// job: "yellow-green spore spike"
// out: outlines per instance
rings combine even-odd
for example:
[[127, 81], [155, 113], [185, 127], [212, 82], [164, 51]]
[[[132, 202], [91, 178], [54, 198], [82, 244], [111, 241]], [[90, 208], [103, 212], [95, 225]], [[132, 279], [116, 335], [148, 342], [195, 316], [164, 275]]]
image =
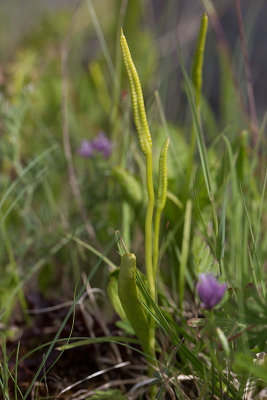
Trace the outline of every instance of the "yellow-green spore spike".
[[146, 147], [143, 134], [142, 133], [142, 128], [139, 114], [137, 96], [133, 79], [132, 74], [127, 61], [127, 55], [125, 50], [124, 43], [121, 38], [121, 46], [123, 58], [127, 73], [129, 80], [131, 96], [133, 108], [134, 121], [139, 138], [140, 145], [142, 150], [145, 155], [146, 153]]
[[165, 207], [167, 192], [167, 153], [169, 145], [169, 138], [167, 138], [163, 145], [160, 153], [159, 166], [159, 178], [157, 198], [155, 218], [154, 231], [153, 255], [153, 269], [154, 279], [156, 279], [157, 270], [158, 262], [159, 242], [160, 220], [162, 211]]
[[167, 153], [169, 145], [169, 138], [167, 138], [163, 145], [160, 153], [159, 166], [159, 180], [157, 198], [157, 207], [162, 211], [165, 205], [167, 193]]
[[142, 305], [139, 300], [136, 281], [136, 256], [132, 253], [125, 253], [121, 255], [121, 263], [118, 281], [118, 292], [120, 301], [124, 311], [138, 338], [140, 342], [145, 353], [151, 356], [155, 356], [151, 352], [149, 344], [149, 327], [147, 319]]
[[195, 88], [196, 96], [196, 106], [199, 107], [200, 103], [201, 96], [202, 82], [202, 75], [204, 56], [205, 45], [207, 32], [208, 22], [208, 18], [206, 13], [204, 13], [200, 25], [198, 37], [196, 49], [194, 54], [192, 70], [192, 81]]
[[132, 59], [130, 51], [125, 37], [121, 29], [121, 37], [120, 39], [123, 58], [129, 79], [134, 113], [134, 117], [137, 131], [139, 136], [140, 143], [142, 150], [145, 154], [152, 149], [152, 141], [149, 129], [145, 110], [143, 97], [142, 90], [138, 74]]

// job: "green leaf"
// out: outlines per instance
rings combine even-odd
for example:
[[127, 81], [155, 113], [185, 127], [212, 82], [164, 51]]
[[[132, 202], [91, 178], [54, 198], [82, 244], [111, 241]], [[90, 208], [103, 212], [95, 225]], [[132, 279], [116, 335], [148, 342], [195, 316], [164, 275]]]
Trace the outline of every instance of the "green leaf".
[[132, 253], [126, 253], [121, 256], [121, 263], [118, 282], [118, 291], [120, 300], [125, 313], [134, 330], [136, 334], [139, 339], [144, 351], [149, 354], [149, 338], [148, 334], [149, 330], [149, 325], [142, 305], [139, 300], [137, 287], [136, 280], [136, 256]]
[[126, 320], [127, 318], [124, 311], [119, 298], [118, 291], [118, 284], [119, 268], [118, 268], [111, 272], [109, 278], [110, 276], [109, 282], [107, 288], [108, 295], [116, 312], [122, 320]]
[[137, 343], [137, 339], [119, 336], [107, 336], [105, 337], [89, 338], [78, 340], [74, 342], [62, 345], [62, 346], [57, 347], [57, 350], [61, 351], [62, 349], [67, 350], [73, 349], [79, 347], [88, 345], [96, 343], [111, 343], [113, 342], [118, 344], [133, 343]]
[[123, 331], [128, 335], [133, 336], [135, 335], [135, 333], [131, 325], [128, 320], [129, 319], [124, 319], [126, 320], [117, 321], [115, 325]]

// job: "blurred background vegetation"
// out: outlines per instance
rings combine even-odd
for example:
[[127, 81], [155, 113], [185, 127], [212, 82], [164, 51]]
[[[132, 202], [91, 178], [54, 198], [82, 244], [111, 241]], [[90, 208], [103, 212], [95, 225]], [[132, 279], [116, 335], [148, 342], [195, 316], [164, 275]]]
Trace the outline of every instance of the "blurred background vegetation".
[[[4, 321], [8, 321], [18, 295], [22, 309], [27, 315], [25, 298], [36, 291], [57, 298], [71, 298], [76, 283], [84, 270], [88, 274], [98, 261], [97, 255], [87, 252], [73, 237], [81, 239], [119, 263], [114, 242], [114, 230], [120, 227], [131, 244], [131, 248], [144, 260], [142, 238], [144, 207], [142, 183], [144, 179], [144, 165], [137, 150], [138, 144], [131, 117], [131, 108], [125, 71], [122, 67], [119, 43], [120, 26], [123, 27], [137, 67], [143, 87], [156, 155], [167, 130], [172, 142], [169, 160], [169, 189], [172, 195], [168, 200], [163, 224], [162, 237], [165, 233], [167, 220], [171, 225], [162, 254], [162, 267], [176, 264], [180, 257], [185, 203], [194, 194], [191, 187], [195, 186], [201, 210], [209, 222], [208, 200], [198, 158], [190, 165], [190, 140], [192, 124], [177, 52], [179, 42], [189, 75], [201, 16], [206, 8], [211, 14], [205, 54], [202, 118], [206, 143], [210, 145], [209, 156], [217, 192], [222, 194], [225, 165], [223, 158], [224, 149], [215, 140], [223, 133], [229, 138], [238, 164], [238, 177], [246, 190], [251, 190], [260, 195], [250, 175], [244, 176], [250, 154], [247, 147], [251, 139], [245, 72], [234, 1], [198, 2], [194, 0], [168, 1], [151, 0], [55, 1], [28, 0], [24, 1], [1, 1], [0, 6], [0, 85], [1, 90], [0, 161], [0, 205], [1, 227], [0, 258], [0, 298]], [[265, 40], [267, 36], [265, 18], [267, 5], [265, 1], [242, 1], [246, 37], [250, 59], [259, 124], [263, 120], [266, 109], [265, 94], [267, 90]], [[99, 157], [84, 160], [76, 152], [83, 139], [92, 140], [101, 131], [105, 132], [112, 144], [112, 155], [108, 161]], [[94, 269], [93, 284], [105, 288], [109, 270], [103, 267]], [[135, 179], [136, 190], [127, 193], [127, 179]], [[196, 173], [194, 184], [188, 170], [192, 169]], [[171, 258], [164, 262], [164, 253], [172, 253]], [[126, 175], [115, 166], [125, 168], [131, 176]], [[174, 236], [176, 246], [167, 247]], [[198, 230], [201, 224], [196, 216], [195, 225]], [[171, 279], [169, 269], [166, 274], [167, 282]], [[265, 172], [260, 169], [259, 177]]]
[[[242, 0], [245, 34], [254, 88], [257, 121], [252, 121], [247, 90], [247, 80], [234, 0], [100, 0], [23, 0], [2, 1], [0, 5], [0, 228], [0, 336], [16, 341], [30, 325], [32, 308], [36, 310], [66, 301], [72, 303], [76, 284], [89, 276], [90, 286], [106, 290], [110, 272], [105, 255], [116, 265], [120, 263], [113, 234], [119, 228], [129, 248], [137, 255], [138, 265], [141, 269], [144, 262], [145, 168], [132, 118], [128, 81], [121, 58], [119, 36], [122, 25], [141, 80], [153, 143], [154, 159], [158, 160], [159, 150], [165, 137], [169, 136], [171, 140], [168, 162], [168, 196], [161, 227], [160, 276], [159, 298], [175, 322], [182, 317], [177, 308], [180, 293], [177, 286], [186, 284], [185, 298], [190, 304], [189, 310], [195, 309], [195, 283], [198, 272], [218, 271], [218, 264], [225, 265], [224, 276], [229, 284], [244, 289], [249, 282], [264, 282], [256, 259], [267, 260], [266, 212], [264, 194], [264, 180], [266, 172], [266, 136], [267, 4], [265, 0]], [[192, 118], [177, 50], [179, 44], [187, 72], [191, 76], [192, 62], [201, 17], [204, 11], [208, 11], [209, 21], [203, 75], [203, 96], [201, 104], [201, 117], [214, 194], [213, 204], [219, 225], [216, 230], [198, 153], [192, 144]], [[85, 159], [77, 153], [83, 139], [92, 140], [103, 131], [112, 143], [112, 155], [106, 159], [98, 155]], [[46, 341], [57, 332], [66, 312], [36, 317], [35, 333], [44, 334], [48, 325]], [[114, 318], [109, 299], [100, 290], [100, 305], [109, 321]], [[266, 331], [259, 316], [259, 334], [251, 345], [266, 345]], [[76, 336], [88, 333], [77, 317]], [[228, 307], [231, 323], [237, 320], [232, 302]], [[181, 263], [185, 269], [185, 277], [179, 276]], [[72, 328], [69, 324], [63, 333], [67, 337]], [[96, 334], [105, 335], [96, 323]], [[189, 336], [177, 325], [178, 334]], [[155, 161], [155, 179], [159, 168]], [[35, 372], [40, 359], [31, 368]], [[251, 238], [251, 228], [255, 235], [255, 242]], [[255, 148], [255, 134], [259, 139]], [[185, 239], [186, 225], [189, 232]]]

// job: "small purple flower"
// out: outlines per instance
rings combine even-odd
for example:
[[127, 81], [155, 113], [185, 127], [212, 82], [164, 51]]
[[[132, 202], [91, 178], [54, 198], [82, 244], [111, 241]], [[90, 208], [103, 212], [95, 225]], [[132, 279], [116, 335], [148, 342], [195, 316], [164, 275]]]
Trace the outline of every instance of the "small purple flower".
[[206, 308], [204, 309], [210, 310], [219, 303], [222, 299], [226, 290], [226, 284], [220, 284], [216, 278], [211, 274], [200, 274], [199, 277], [199, 281], [197, 285], [197, 288], [199, 296], [202, 302], [200, 307]]
[[78, 154], [86, 158], [90, 158], [96, 153], [100, 153], [105, 158], [109, 158], [110, 155], [112, 150], [112, 146], [111, 143], [107, 137], [103, 132], [100, 132], [97, 137], [93, 140], [92, 141], [84, 140], [82, 142], [81, 146], [78, 150]]
[[96, 139], [94, 139], [92, 143], [96, 151], [102, 153], [103, 157], [108, 159], [111, 153], [112, 147], [111, 143], [107, 137], [103, 132], [99, 132], [99, 133]]
[[78, 148], [77, 152], [83, 157], [88, 158], [92, 157], [92, 156], [94, 152], [94, 148], [93, 143], [87, 140], [83, 140], [81, 144], [80, 148]]

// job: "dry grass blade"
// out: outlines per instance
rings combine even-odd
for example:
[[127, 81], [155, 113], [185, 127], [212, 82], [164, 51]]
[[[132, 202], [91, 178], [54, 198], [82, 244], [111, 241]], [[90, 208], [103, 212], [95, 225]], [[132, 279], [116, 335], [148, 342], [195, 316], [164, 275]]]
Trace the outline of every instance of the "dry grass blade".
[[96, 372], [92, 374], [91, 374], [85, 378], [76, 382], [71, 385], [68, 386], [61, 391], [57, 396], [57, 398], [68, 391], [72, 389], [82, 383], [86, 381], [94, 378], [104, 374], [115, 369], [123, 368], [124, 367], [130, 364], [130, 362], [128, 361], [126, 362], [120, 363], [113, 366]]
[[[85, 400], [89, 398], [97, 392], [95, 391], [102, 391], [110, 389], [117, 386], [135, 384], [141, 378], [138, 378], [134, 379], [120, 379], [111, 381], [97, 387], [93, 390], [90, 390], [90, 391], [82, 389], [75, 393], [70, 399], [71, 400]], [[128, 400], [134, 400], [135, 398], [136, 397], [128, 396]]]

